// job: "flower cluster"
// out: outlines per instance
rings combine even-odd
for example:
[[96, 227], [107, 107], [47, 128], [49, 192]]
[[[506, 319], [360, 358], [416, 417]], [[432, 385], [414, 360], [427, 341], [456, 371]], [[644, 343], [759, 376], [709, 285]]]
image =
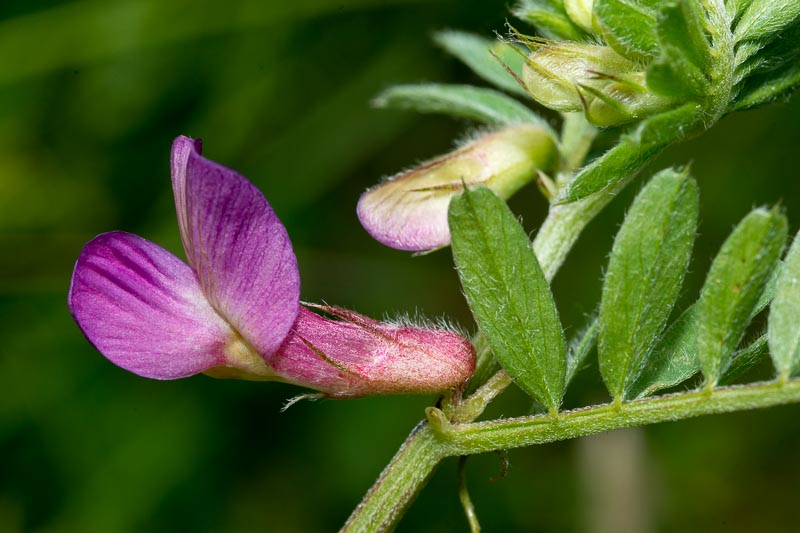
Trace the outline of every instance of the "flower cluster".
[[[201, 142], [180, 136], [173, 144], [171, 159], [172, 182], [180, 232], [188, 264], [152, 242], [125, 232], [101, 234], [86, 245], [75, 265], [68, 298], [70, 311], [88, 340], [113, 363], [138, 375], [158, 379], [174, 379], [202, 373], [216, 377], [282, 381], [313, 388], [330, 397], [355, 397], [375, 394], [436, 392], [462, 385], [474, 370], [475, 354], [468, 340], [450, 331], [381, 323], [345, 309], [325, 306], [301, 305], [299, 268], [286, 230], [260, 191], [241, 175], [201, 156]], [[329, 316], [318, 315], [308, 308], [317, 308]]]

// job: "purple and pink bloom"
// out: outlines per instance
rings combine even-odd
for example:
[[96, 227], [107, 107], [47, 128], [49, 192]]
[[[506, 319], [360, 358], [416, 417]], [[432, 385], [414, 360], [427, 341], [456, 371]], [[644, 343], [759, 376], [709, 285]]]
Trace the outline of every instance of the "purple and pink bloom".
[[[158, 379], [175, 379], [203, 373], [216, 377], [282, 381], [315, 389], [331, 397], [356, 397], [376, 394], [437, 392], [462, 385], [474, 371], [475, 352], [467, 339], [450, 331], [384, 323], [341, 308], [300, 304], [300, 281], [296, 258], [287, 231], [260, 191], [242, 175], [201, 156], [201, 142], [180, 136], [173, 144], [171, 159], [172, 182], [181, 238], [187, 259], [187, 264], [160, 246], [135, 235], [119, 231], [101, 234], [86, 245], [76, 263], [68, 298], [70, 311], [88, 340], [113, 363], [140, 376]], [[308, 308], [318, 308], [329, 317], [315, 313]]]

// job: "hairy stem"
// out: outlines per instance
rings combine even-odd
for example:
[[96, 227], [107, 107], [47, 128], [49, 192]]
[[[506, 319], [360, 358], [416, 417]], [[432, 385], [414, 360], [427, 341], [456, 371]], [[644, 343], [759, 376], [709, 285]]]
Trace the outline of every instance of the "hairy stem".
[[686, 419], [705, 415], [747, 410], [800, 402], [800, 379], [784, 382], [778, 381], [718, 388], [710, 392], [707, 389], [616, 404], [607, 404], [560, 413], [558, 417], [543, 415], [476, 423], [451, 425], [445, 433], [447, 440], [447, 455], [465, 455], [560, 441], [622, 428]]
[[441, 460], [446, 456], [446, 449], [426, 422], [421, 422], [412, 432], [381, 474], [376, 482], [342, 528], [342, 532], [380, 532], [391, 531], [428, 480]]

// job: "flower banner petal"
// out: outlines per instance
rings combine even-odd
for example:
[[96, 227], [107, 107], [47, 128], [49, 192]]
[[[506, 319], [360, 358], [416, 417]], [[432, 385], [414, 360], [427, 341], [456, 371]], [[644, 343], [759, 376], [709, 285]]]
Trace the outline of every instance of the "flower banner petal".
[[189, 263], [196, 271], [204, 293], [216, 310], [264, 357], [276, 351], [293, 325], [299, 309], [299, 273], [295, 256], [286, 230], [261, 192], [245, 178], [232, 170], [202, 157], [199, 142], [180, 136], [173, 145], [172, 163], [173, 185], [179, 222]]
[[89, 341], [113, 363], [140, 376], [158, 379], [175, 379], [189, 376], [226, 363], [225, 346], [233, 334], [231, 329], [209, 304], [192, 269], [164, 249], [138, 236], [122, 232], [113, 232], [97, 236], [85, 246], [75, 265], [68, 300], [70, 311]]

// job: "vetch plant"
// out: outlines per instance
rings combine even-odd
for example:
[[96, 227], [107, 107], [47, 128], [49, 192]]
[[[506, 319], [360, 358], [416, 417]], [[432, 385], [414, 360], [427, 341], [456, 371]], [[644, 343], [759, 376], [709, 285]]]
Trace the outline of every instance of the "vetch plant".
[[[716, 0], [523, 0], [514, 7], [514, 15], [534, 25], [531, 37], [514, 28], [498, 42], [458, 31], [438, 33], [436, 42], [500, 89], [434, 84], [394, 86], [375, 98], [376, 106], [446, 114], [482, 123], [484, 127], [459, 148], [371, 188], [359, 200], [357, 215], [368, 233], [384, 244], [404, 251], [429, 252], [450, 246], [463, 291], [479, 331], [471, 342], [446, 330], [382, 323], [336, 307], [300, 305], [296, 262], [285, 230], [261, 194], [241, 176], [200, 156], [197, 142], [180, 137], [173, 148], [172, 169], [178, 220], [189, 265], [141, 238], [119, 232], [102, 235], [87, 245], [76, 264], [69, 300], [74, 317], [92, 343], [113, 362], [142, 376], [167, 379], [204, 372], [213, 376], [286, 381], [312, 388], [329, 397], [352, 397], [388, 393], [441, 393], [342, 528], [344, 532], [391, 531], [443, 459], [570, 439], [620, 428], [800, 401], [800, 239], [795, 237], [785, 255], [790, 225], [780, 205], [756, 208], [742, 218], [715, 256], [695, 303], [680, 309], [677, 304], [691, 260], [700, 218], [700, 185], [688, 167], [663, 169], [650, 177], [639, 191], [613, 241], [595, 316], [575, 335], [565, 333], [550, 282], [587, 224], [669, 145], [702, 134], [726, 114], [784, 98], [800, 83], [800, 3], [771, 0], [730, 1]], [[504, 200], [534, 180], [550, 203], [548, 214], [532, 241]], [[574, 378], [594, 355], [609, 401], [564, 411], [563, 398]], [[530, 415], [479, 421], [487, 406], [514, 383], [532, 399]], [[559, 128], [507, 93], [533, 100], [561, 117]], [[481, 529], [464, 483], [460, 493], [472, 532]], [[747, 372], [772, 362], [773, 378], [752, 383]], [[611, 146], [603, 152], [594, 146], [600, 133]], [[756, 317], [769, 308], [766, 328]]]

